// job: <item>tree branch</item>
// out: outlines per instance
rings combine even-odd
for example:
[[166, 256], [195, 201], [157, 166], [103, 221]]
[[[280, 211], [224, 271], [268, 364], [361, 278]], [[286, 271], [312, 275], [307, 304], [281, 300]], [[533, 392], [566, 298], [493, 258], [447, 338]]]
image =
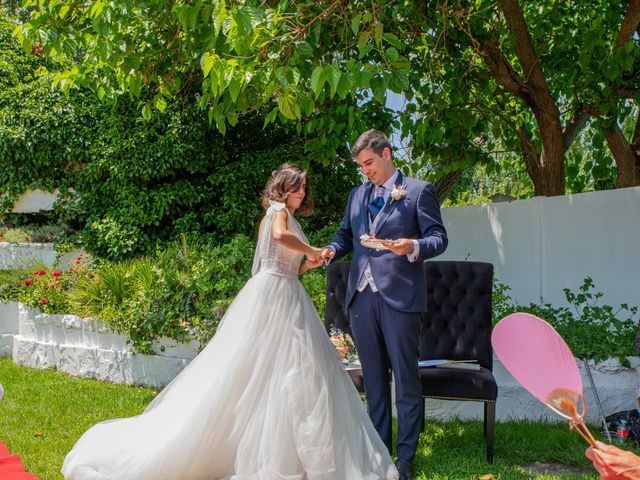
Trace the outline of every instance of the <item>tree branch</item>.
[[492, 73], [497, 82], [502, 86], [515, 95], [525, 100], [530, 105], [535, 102], [533, 95], [523, 79], [517, 73], [499, 47], [492, 42], [486, 42], [481, 46], [480, 53], [485, 63]]
[[565, 152], [566, 153], [577, 136], [584, 127], [591, 116], [588, 111], [581, 107], [573, 116], [569, 121], [562, 132]]
[[622, 47], [629, 40], [640, 25], [640, 0], [629, 0], [629, 8], [622, 22], [620, 30], [617, 35], [614, 46], [614, 50]]
[[621, 131], [617, 123], [613, 123], [612, 127], [604, 134], [609, 148], [616, 162], [617, 170], [616, 188], [622, 188], [636, 186], [638, 185], [636, 162], [637, 157]]
[[537, 97], [542, 94], [549, 94], [548, 87], [536, 52], [535, 52], [524, 16], [517, 0], [501, 0], [500, 3], [507, 25], [512, 34], [515, 41], [515, 49], [519, 62], [523, 69], [525, 77], [525, 82], [534, 89], [534, 95]]
[[635, 129], [634, 127], [634, 132], [632, 138], [632, 142], [631, 142], [635, 148], [637, 154], [640, 155], [640, 110], [639, 108], [637, 115]]

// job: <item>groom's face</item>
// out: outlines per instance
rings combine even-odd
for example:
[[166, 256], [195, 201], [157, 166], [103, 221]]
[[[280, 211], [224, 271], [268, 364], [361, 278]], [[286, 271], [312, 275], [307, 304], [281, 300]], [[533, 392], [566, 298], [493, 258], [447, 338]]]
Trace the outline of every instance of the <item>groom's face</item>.
[[382, 153], [382, 155], [378, 155], [375, 151], [370, 148], [365, 148], [358, 153], [356, 157], [356, 161], [363, 174], [369, 178], [373, 184], [377, 186], [381, 185], [390, 178], [394, 171], [394, 167], [391, 158], [391, 153], [389, 148], [385, 148]]

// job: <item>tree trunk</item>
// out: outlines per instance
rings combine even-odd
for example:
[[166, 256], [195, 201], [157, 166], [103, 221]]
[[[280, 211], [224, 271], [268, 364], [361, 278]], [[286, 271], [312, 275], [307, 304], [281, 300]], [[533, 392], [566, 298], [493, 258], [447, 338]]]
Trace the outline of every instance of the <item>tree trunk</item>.
[[604, 135], [610, 151], [614, 157], [617, 167], [616, 188], [626, 188], [640, 185], [639, 170], [640, 172], [640, 158], [625, 138], [618, 125], [614, 123], [614, 126]]
[[[627, 141], [617, 122], [617, 115], [612, 120], [612, 127], [604, 134], [610, 151], [616, 163], [617, 169], [616, 188], [626, 188], [640, 185], [640, 153], [637, 148], [640, 137], [640, 112], [639, 112], [631, 142]], [[625, 43], [631, 40], [634, 33], [638, 31], [640, 23], [640, 0], [630, 0], [628, 9], [616, 38], [613, 51], [623, 47]], [[621, 86], [618, 82], [614, 82], [611, 86], [612, 95], [611, 102], [615, 104], [614, 91], [618, 97]]]
[[463, 170], [456, 170], [446, 174], [434, 181], [434, 187], [436, 191], [439, 203], [442, 204], [443, 202], [451, 193], [456, 184], [462, 175]]
[[[542, 151], [539, 157], [535, 159], [535, 165], [527, 165], [527, 171], [537, 171], [537, 175], [532, 176], [535, 188], [536, 195], [552, 196], [565, 194], [564, 163], [565, 143], [558, 109], [548, 87], [538, 56], [534, 48], [522, 10], [517, 0], [500, 0], [499, 4], [504, 15], [508, 27], [513, 37], [517, 57], [524, 73], [524, 78], [514, 78], [515, 71], [511, 68], [508, 73], [511, 78], [512, 92], [522, 98], [530, 107], [534, 113], [539, 130], [542, 144]], [[527, 164], [533, 160], [532, 155], [525, 154], [524, 159]], [[514, 83], [520, 88], [514, 89]], [[503, 57], [501, 61], [509, 62]]]
[[536, 195], [552, 196], [565, 195], [565, 184], [564, 165], [565, 155], [563, 138], [553, 138], [544, 143], [540, 160], [542, 174], [541, 175], [541, 180], [535, 187]]

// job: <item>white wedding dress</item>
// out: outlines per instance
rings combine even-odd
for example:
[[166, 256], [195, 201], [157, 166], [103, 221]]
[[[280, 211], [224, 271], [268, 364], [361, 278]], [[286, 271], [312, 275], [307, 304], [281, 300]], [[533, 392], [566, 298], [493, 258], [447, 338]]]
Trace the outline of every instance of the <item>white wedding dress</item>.
[[[396, 479], [398, 474], [384, 445], [371, 423], [358, 394], [341, 364], [312, 303], [297, 276], [302, 254], [282, 246], [272, 238], [271, 221], [274, 212], [285, 208], [283, 204], [273, 203], [267, 212], [255, 254], [253, 274], [229, 308], [216, 334], [204, 350], [160, 393], [140, 416], [103, 422], [89, 429], [78, 441], [65, 459], [62, 471], [66, 480], [325, 480]], [[298, 222], [288, 213], [288, 229], [306, 241]]]

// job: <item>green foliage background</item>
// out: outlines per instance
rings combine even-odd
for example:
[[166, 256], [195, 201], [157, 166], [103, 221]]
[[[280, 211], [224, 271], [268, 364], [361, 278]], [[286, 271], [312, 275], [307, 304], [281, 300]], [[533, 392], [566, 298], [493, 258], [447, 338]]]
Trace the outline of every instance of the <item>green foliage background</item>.
[[146, 121], [139, 114], [139, 100], [121, 101], [114, 105], [103, 103], [83, 90], [71, 89], [69, 97], [51, 89], [50, 61], [24, 53], [11, 33], [14, 25], [8, 17], [0, 16], [0, 133], [0, 190], [4, 193], [0, 205], [5, 211], [20, 194], [29, 189], [61, 190], [61, 200], [56, 211], [57, 220], [66, 225], [71, 241], [79, 243], [99, 257], [117, 260], [153, 252], [156, 246], [178, 238], [182, 234], [221, 245], [238, 233], [252, 238], [262, 212], [260, 193], [272, 170], [284, 162], [299, 163], [308, 169], [317, 204], [323, 209], [303, 222], [308, 232], [340, 219], [347, 193], [359, 181], [355, 165], [348, 163], [323, 164], [311, 161], [305, 150], [305, 139], [292, 125], [275, 124], [264, 130], [264, 111], [244, 115], [224, 136], [210, 126], [207, 114], [198, 107], [198, 94], [188, 92], [166, 103], [163, 110]]

